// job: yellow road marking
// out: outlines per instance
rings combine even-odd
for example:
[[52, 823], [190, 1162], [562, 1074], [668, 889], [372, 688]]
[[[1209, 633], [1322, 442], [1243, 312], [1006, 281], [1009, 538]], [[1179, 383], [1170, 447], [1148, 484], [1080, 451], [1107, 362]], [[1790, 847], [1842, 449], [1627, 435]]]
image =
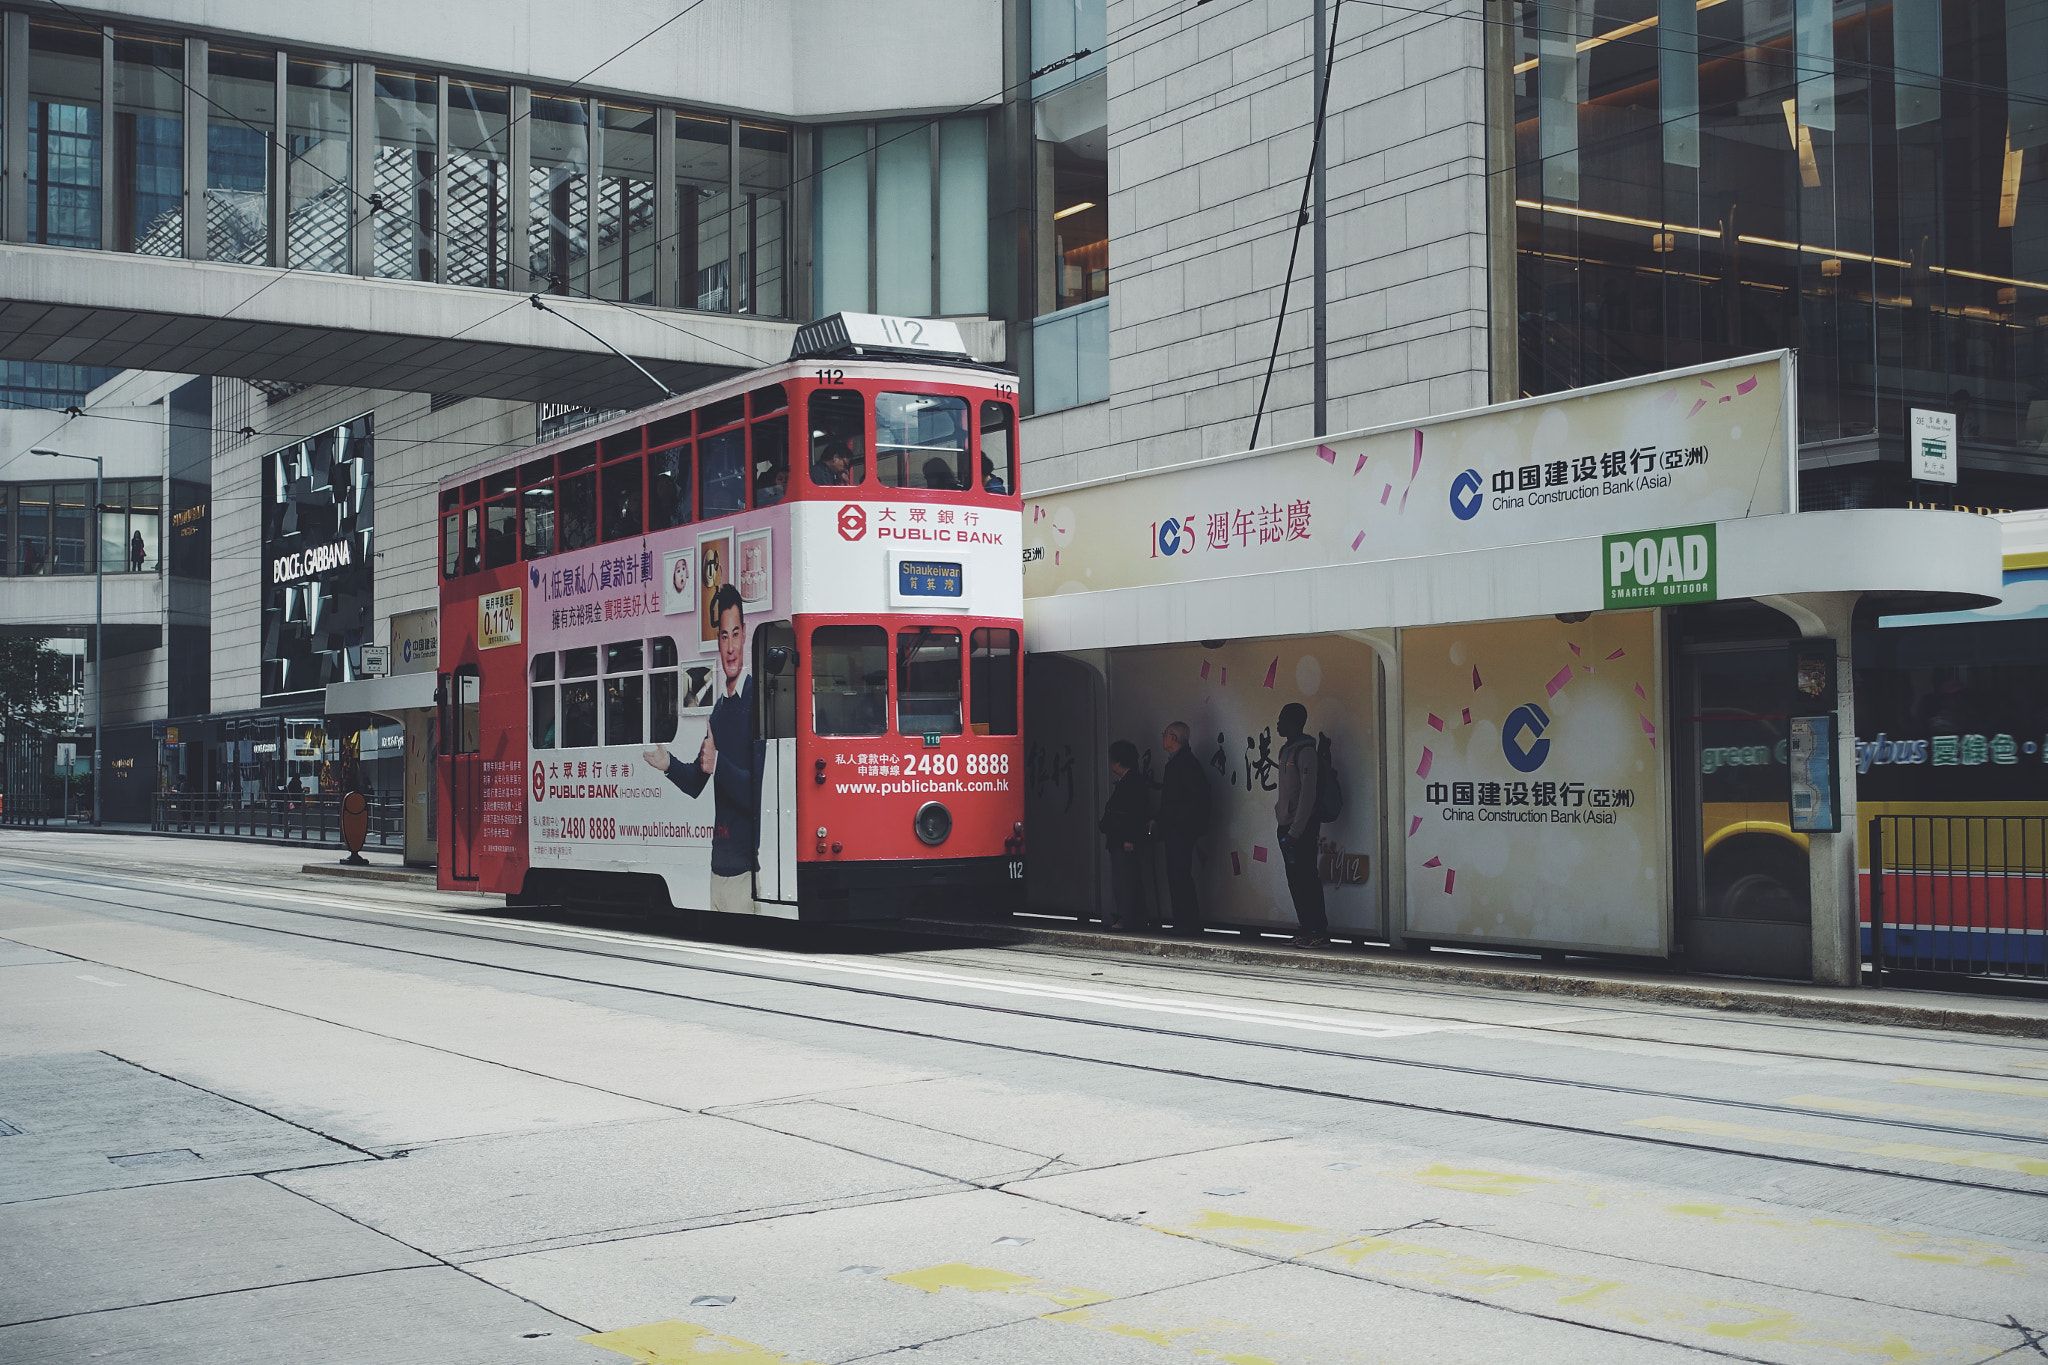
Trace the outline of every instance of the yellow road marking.
[[1456, 1168], [1438, 1164], [1431, 1166], [1415, 1174], [1412, 1178], [1426, 1184], [1471, 1193], [1499, 1196], [1518, 1196], [1533, 1186], [1557, 1183], [1530, 1176], [1482, 1169]]
[[1929, 1077], [1895, 1078], [1895, 1083], [1937, 1088], [2012, 1095], [2030, 1098], [2048, 1099], [2048, 1084], [2023, 1080], [2002, 1080], [1987, 1078], [1953, 1077]]
[[2028, 1120], [1981, 1112], [1859, 1100], [1809, 1094], [1787, 1097], [1779, 1103], [1840, 1113], [1878, 1117], [1895, 1117], [1935, 1123], [1977, 1125], [2009, 1128], [2048, 1136], [2048, 1126], [2037, 1120]]
[[584, 1343], [652, 1365], [678, 1365], [715, 1359], [721, 1365], [817, 1365], [810, 1361], [798, 1362], [784, 1353], [737, 1338], [722, 1335], [700, 1325], [673, 1319], [579, 1338]]
[[1073, 1286], [1059, 1286], [1024, 1275], [961, 1263], [950, 1263], [888, 1276], [888, 1280], [935, 1294], [949, 1288], [972, 1292], [990, 1292], [1041, 1298], [1063, 1308], [1079, 1308], [1108, 1301], [1113, 1296]]
[[1851, 1136], [1761, 1127], [1712, 1120], [1672, 1117], [1657, 1117], [1630, 1121], [1630, 1126], [1734, 1139], [1762, 1144], [1845, 1152], [1969, 1168], [2005, 1171], [2024, 1175], [2048, 1177], [2048, 1159], [2003, 1152], [1988, 1152]]

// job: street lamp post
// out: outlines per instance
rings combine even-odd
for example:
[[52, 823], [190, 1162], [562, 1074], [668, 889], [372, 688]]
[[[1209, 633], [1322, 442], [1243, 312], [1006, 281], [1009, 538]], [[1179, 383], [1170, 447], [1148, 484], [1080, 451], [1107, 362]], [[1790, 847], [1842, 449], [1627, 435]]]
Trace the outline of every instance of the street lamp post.
[[95, 466], [94, 514], [90, 540], [95, 566], [94, 696], [94, 740], [92, 752], [92, 805], [91, 826], [98, 827], [102, 824], [103, 752], [104, 735], [103, 716], [105, 658], [103, 644], [104, 559], [103, 550], [103, 457], [77, 455], [45, 449], [32, 449], [34, 455], [90, 460]]

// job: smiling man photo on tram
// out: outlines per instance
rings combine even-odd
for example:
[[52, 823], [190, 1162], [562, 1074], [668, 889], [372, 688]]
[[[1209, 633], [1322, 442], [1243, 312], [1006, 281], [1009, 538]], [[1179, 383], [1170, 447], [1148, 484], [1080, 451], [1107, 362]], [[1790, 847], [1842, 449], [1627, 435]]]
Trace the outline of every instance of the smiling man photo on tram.
[[665, 776], [686, 795], [695, 799], [709, 783], [713, 787], [715, 818], [711, 852], [710, 909], [727, 913], [754, 914], [753, 883], [758, 851], [759, 798], [754, 681], [745, 671], [746, 631], [741, 595], [729, 582], [718, 589], [713, 602], [722, 685], [710, 715], [706, 732], [695, 762], [681, 762], [660, 743], [643, 750], [643, 760]]

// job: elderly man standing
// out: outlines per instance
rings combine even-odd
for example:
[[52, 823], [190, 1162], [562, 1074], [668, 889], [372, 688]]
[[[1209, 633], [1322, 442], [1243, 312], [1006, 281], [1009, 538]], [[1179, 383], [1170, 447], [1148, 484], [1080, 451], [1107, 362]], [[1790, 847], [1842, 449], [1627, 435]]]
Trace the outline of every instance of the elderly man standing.
[[1162, 774], [1161, 793], [1151, 830], [1161, 843], [1166, 864], [1165, 875], [1169, 896], [1172, 932], [1199, 936], [1202, 928], [1192, 866], [1196, 840], [1207, 830], [1209, 818], [1209, 785], [1204, 768], [1189, 748], [1191, 732], [1186, 722], [1174, 720], [1162, 733], [1162, 746], [1167, 756]]

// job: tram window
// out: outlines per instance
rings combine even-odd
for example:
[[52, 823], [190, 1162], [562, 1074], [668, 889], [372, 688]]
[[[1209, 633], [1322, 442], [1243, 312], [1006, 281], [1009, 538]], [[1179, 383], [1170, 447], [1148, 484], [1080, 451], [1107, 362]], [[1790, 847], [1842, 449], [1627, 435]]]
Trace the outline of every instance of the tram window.
[[641, 534], [642, 460], [636, 458], [605, 465], [602, 471], [603, 540], [613, 541]]
[[887, 632], [880, 626], [840, 625], [817, 627], [812, 634], [813, 730], [817, 735], [880, 735], [887, 732], [888, 649]]
[[981, 406], [980, 440], [981, 488], [987, 492], [1006, 495], [1016, 492], [1013, 463], [1015, 422], [1013, 409], [1006, 403], [985, 400]]
[[734, 397], [711, 404], [700, 410], [699, 431], [708, 432], [741, 421], [745, 416], [745, 400], [743, 396]]
[[589, 444], [564, 452], [558, 457], [561, 472], [567, 473], [591, 467], [595, 462], [595, 444]]
[[465, 574], [477, 571], [481, 567], [480, 507], [470, 506], [464, 509], [461, 554], [461, 571]]
[[604, 437], [599, 443], [601, 459], [608, 461], [639, 453], [642, 448], [642, 431], [637, 427]]
[[595, 747], [598, 743], [598, 682], [592, 681], [564, 683], [561, 687], [560, 737], [562, 748]]
[[595, 646], [567, 650], [562, 653], [562, 677], [567, 678], [574, 678], [595, 676], [597, 672], [597, 650]]
[[899, 732], [912, 735], [961, 733], [961, 699], [962, 687], [960, 641], [958, 630], [923, 627], [900, 632], [897, 638], [897, 704]]
[[605, 745], [638, 744], [643, 740], [643, 702], [645, 678], [643, 674], [635, 672], [627, 675], [606, 678], [604, 683], [605, 705]]
[[970, 698], [972, 731], [978, 735], [1014, 735], [1018, 733], [1018, 693], [1017, 634], [1014, 630], [999, 628], [977, 628], [970, 635]]
[[753, 416], [757, 417], [786, 410], [788, 403], [787, 393], [783, 385], [777, 384], [754, 390], [749, 396], [750, 409]]
[[519, 480], [522, 486], [529, 486], [544, 482], [553, 476], [553, 461], [551, 457], [542, 457], [527, 462], [521, 466]]
[[648, 530], [653, 531], [683, 525], [691, 521], [692, 495], [690, 448], [686, 445], [653, 453], [648, 458]]
[[906, 393], [882, 393], [876, 399], [876, 439], [878, 476], [884, 486], [940, 490], [962, 490], [974, 487], [968, 440], [969, 409], [966, 400], [960, 396]]
[[521, 539], [523, 558], [535, 559], [551, 555], [555, 548], [555, 488], [551, 485], [525, 488], [521, 494]]
[[649, 639], [651, 673], [649, 677], [649, 740], [654, 743], [668, 743], [674, 739], [679, 723], [679, 697], [678, 652], [673, 637], [662, 636]]
[[644, 648], [642, 640], [635, 639], [630, 641], [608, 644], [604, 648], [606, 675], [630, 672], [639, 672], [643, 670]]
[[708, 519], [737, 513], [745, 509], [745, 435], [743, 430], [733, 430], [704, 438], [700, 443], [700, 456], [702, 485], [700, 501], [701, 515]]
[[530, 689], [531, 745], [537, 749], [552, 749], [555, 745], [556, 730], [555, 707], [555, 688], [552, 684], [555, 674], [555, 656], [551, 653], [534, 656], [531, 665], [532, 685]]
[[460, 512], [454, 512], [442, 517], [443, 549], [443, 574], [445, 578], [454, 578], [460, 574]]
[[597, 529], [596, 489], [593, 475], [587, 473], [571, 478], [560, 479], [556, 485], [558, 493], [557, 514], [560, 525], [560, 550], [567, 551], [584, 548], [596, 543]]
[[461, 501], [459, 488], [451, 488], [443, 491], [441, 497], [441, 507], [443, 511], [451, 511], [459, 508]]
[[483, 497], [488, 498], [511, 492], [515, 486], [516, 469], [508, 468], [486, 476], [483, 480]]
[[533, 682], [552, 682], [555, 678], [555, 656], [552, 652], [534, 656], [531, 663], [531, 671]]
[[678, 665], [679, 658], [676, 643], [672, 636], [652, 637], [649, 642], [650, 652], [650, 666], [655, 669], [673, 668]]
[[865, 401], [857, 391], [827, 389], [814, 391], [809, 398], [810, 464], [812, 484], [823, 487], [860, 485], [866, 477]]
[[650, 449], [688, 439], [692, 433], [692, 418], [689, 411], [653, 422], [648, 428], [646, 444]]
[[518, 554], [517, 515], [514, 497], [506, 496], [486, 504], [484, 510], [484, 561], [486, 567], [495, 568], [515, 563]]
[[753, 488], [755, 507], [766, 507], [781, 502], [787, 494], [789, 476], [788, 419], [783, 416], [755, 423], [752, 428]]
[[474, 503], [480, 500], [481, 494], [481, 485], [479, 480], [473, 480], [463, 485], [463, 492], [462, 501], [466, 503]]

